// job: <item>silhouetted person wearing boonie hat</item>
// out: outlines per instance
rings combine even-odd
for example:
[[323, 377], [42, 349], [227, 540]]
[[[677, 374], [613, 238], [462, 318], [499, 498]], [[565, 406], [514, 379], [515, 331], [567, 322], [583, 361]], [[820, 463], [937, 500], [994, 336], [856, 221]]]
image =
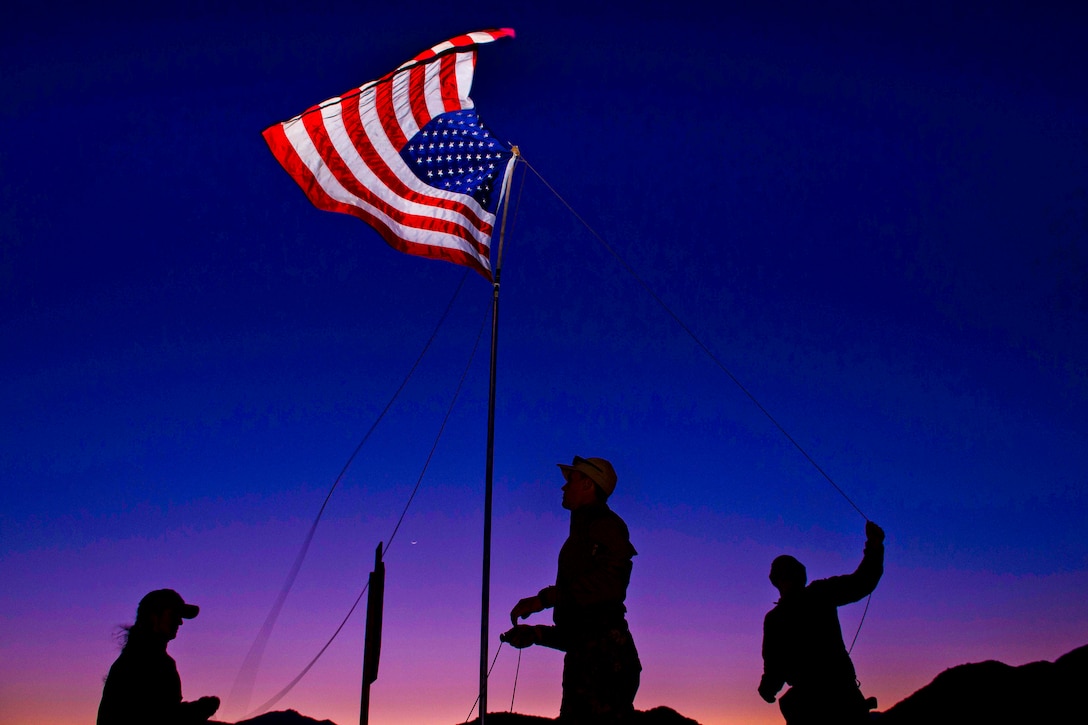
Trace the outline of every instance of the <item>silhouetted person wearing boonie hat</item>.
[[[502, 634], [502, 640], [520, 649], [538, 644], [565, 652], [562, 685], [563, 693], [558, 722], [564, 725], [612, 725], [629, 722], [634, 712], [633, 703], [640, 681], [641, 664], [625, 618], [625, 599], [636, 549], [631, 545], [627, 525], [606, 503], [618, 480], [611, 464], [605, 459], [575, 457], [570, 465], [558, 464], [565, 478], [562, 505], [571, 512], [570, 533], [559, 554], [556, 583], [541, 590], [537, 595], [520, 600], [511, 612], [512, 629]], [[552, 607], [554, 626], [517, 624], [517, 620]]]
[[778, 556], [771, 565], [770, 580], [782, 595], [776, 605], [765, 617], [763, 644], [764, 673], [757, 691], [764, 700], [772, 704], [785, 683], [792, 686], [778, 701], [788, 725], [850, 725], [867, 722], [870, 704], [875, 707], [875, 700], [866, 700], [859, 688], [854, 667], [844, 644], [836, 607], [857, 601], [872, 593], [883, 574], [884, 531], [873, 522], [867, 522], [864, 556], [856, 571], [851, 574], [818, 580], [808, 585], [805, 567], [793, 556]]
[[218, 697], [204, 697], [192, 702], [183, 702], [181, 684], [175, 661], [166, 651], [167, 643], [175, 638], [183, 619], [194, 619], [200, 611], [197, 606], [186, 603], [178, 593], [169, 588], [149, 592], [138, 604], [136, 623], [126, 628], [124, 648], [106, 678], [97, 718], [97, 725], [193, 725], [206, 722], [218, 709], [220, 702]]

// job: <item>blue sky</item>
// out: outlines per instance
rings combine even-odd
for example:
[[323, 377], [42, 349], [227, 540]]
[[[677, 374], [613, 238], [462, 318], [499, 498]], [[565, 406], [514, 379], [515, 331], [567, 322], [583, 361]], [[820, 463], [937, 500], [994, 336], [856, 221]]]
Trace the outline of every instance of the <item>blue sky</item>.
[[[173, 645], [189, 695], [226, 694], [332, 481], [418, 355], [465, 272], [452, 265], [396, 254], [360, 221], [314, 210], [264, 147], [262, 128], [381, 74], [435, 42], [475, 28], [513, 26], [518, 36], [481, 49], [473, 98], [490, 129], [510, 143], [869, 516], [889, 531], [888, 572], [874, 598], [854, 656], [865, 688], [888, 706], [960, 661], [1051, 659], [1085, 642], [1088, 359], [1088, 165], [1082, 12], [1017, 5], [772, 5], [707, 11], [582, 3], [545, 8], [262, 4], [222, 7], [187, 3], [152, 9], [117, 3], [93, 12], [41, 3], [3, 11], [0, 170], [1, 576], [11, 584], [1, 598], [0, 722], [78, 722], [90, 717], [116, 647], [110, 636], [148, 589], [171, 585], [204, 608]], [[492, 622], [549, 581], [565, 530], [556, 463], [576, 454], [610, 457], [621, 478], [613, 506], [627, 518], [638, 550], [628, 608], [646, 669], [637, 706], [668, 705], [705, 724], [778, 721], [777, 711], [757, 699], [759, 623], [775, 599], [764, 572], [776, 553], [796, 553], [817, 577], [849, 571], [860, 554], [863, 521], [562, 202], [522, 165], [513, 185], [521, 193], [505, 250], [500, 324]], [[457, 722], [475, 695], [487, 336], [391, 553], [384, 669], [372, 699], [384, 722]], [[347, 611], [415, 483], [487, 311], [491, 288], [471, 272], [429, 354], [337, 490], [257, 679], [254, 702], [276, 692], [311, 658]], [[319, 666], [280, 706], [345, 723], [355, 715], [362, 618], [357, 616]], [[553, 716], [558, 707], [558, 659], [532, 650], [523, 655], [515, 710]], [[493, 710], [505, 704], [516, 661], [508, 650], [497, 664]], [[861, 612], [843, 612], [844, 630], [853, 631]]]

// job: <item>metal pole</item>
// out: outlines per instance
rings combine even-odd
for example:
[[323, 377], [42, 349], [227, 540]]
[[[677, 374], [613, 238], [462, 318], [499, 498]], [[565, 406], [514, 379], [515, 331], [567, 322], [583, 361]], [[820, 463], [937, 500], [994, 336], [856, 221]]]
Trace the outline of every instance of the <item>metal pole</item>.
[[[501, 274], [502, 253], [509, 203], [509, 189], [514, 165], [504, 182], [505, 196], [493, 285], [493, 302], [488, 413], [485, 482], [481, 624], [479, 691], [479, 725], [485, 725], [487, 706], [488, 653], [489, 635], [490, 557], [491, 551], [494, 456], [494, 434], [497, 358], [500, 278]], [[520, 151], [514, 145], [515, 166]]]
[[497, 274], [493, 294], [493, 319], [491, 345], [491, 368], [489, 390], [487, 448], [487, 458], [485, 472], [484, 539], [482, 590], [480, 665], [480, 684], [479, 703], [480, 725], [484, 725], [487, 706], [487, 683], [488, 669], [490, 562], [492, 523], [494, 431], [498, 319], [499, 303], [499, 284]]

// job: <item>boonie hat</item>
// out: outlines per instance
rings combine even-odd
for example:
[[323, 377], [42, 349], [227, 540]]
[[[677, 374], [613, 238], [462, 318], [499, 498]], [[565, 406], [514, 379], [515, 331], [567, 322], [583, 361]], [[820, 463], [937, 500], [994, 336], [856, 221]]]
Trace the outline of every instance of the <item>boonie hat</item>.
[[148, 615], [161, 612], [167, 609], [172, 609], [184, 619], [193, 619], [199, 614], [199, 607], [195, 605], [186, 603], [178, 593], [171, 589], [161, 589], [150, 592], [142, 598], [138, 606], [137, 615], [138, 620], [143, 615]]
[[617, 482], [617, 476], [612, 465], [608, 460], [601, 458], [583, 458], [575, 455], [571, 464], [557, 464], [565, 479], [569, 480], [570, 472], [579, 471], [592, 480], [609, 496], [613, 493]]

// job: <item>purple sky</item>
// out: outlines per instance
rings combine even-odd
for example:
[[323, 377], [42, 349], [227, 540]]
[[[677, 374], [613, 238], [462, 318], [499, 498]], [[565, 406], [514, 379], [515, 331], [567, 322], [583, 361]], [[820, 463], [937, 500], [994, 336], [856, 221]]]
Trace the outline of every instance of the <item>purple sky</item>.
[[[37, 2], [0, 12], [0, 517], [0, 725], [89, 723], [117, 648], [113, 635], [148, 590], [170, 586], [203, 608], [172, 645], [188, 697], [228, 694], [333, 480], [414, 362], [465, 273], [461, 267], [397, 254], [359, 220], [314, 210], [264, 147], [261, 129], [383, 73], [435, 42], [472, 29], [513, 26], [518, 37], [481, 48], [473, 97], [485, 124], [512, 144], [888, 535], [887, 569], [853, 651], [863, 690], [887, 707], [962, 661], [1052, 659], [1088, 641], [1088, 152], [1084, 13], [1006, 4], [914, 4], [910, 10], [778, 2], [761, 10], [603, 9], [577, 2], [540, 9], [331, 3], [316, 11], [276, 2], [233, 7], [194, 3], [78, 9]], [[627, 519], [638, 554], [629, 592], [629, 617], [645, 668], [636, 707], [667, 705], [706, 725], [781, 722], [777, 709], [757, 698], [761, 617], [777, 598], [765, 575], [775, 554], [794, 553], [815, 578], [851, 571], [862, 554], [863, 520], [537, 177], [528, 172], [505, 250], [500, 325], [491, 650], [514, 602], [550, 583], [566, 528], [557, 463], [575, 455], [609, 457], [620, 476], [612, 507]], [[372, 694], [372, 722], [448, 725], [466, 719], [476, 694], [487, 368], [486, 335], [420, 489], [389, 551], [383, 660]], [[282, 689], [323, 646], [355, 600], [417, 481], [486, 313], [491, 288], [471, 271], [430, 352], [336, 490], [256, 675], [251, 708]], [[347, 725], [357, 719], [363, 621], [361, 608], [312, 671], [276, 706]], [[548, 717], [558, 713], [561, 654], [532, 648], [521, 655], [514, 710]], [[508, 709], [519, 655], [503, 648], [491, 679], [490, 710]], [[847, 640], [857, 630], [862, 605], [841, 610]], [[244, 706], [229, 701], [219, 717], [240, 720]]]

